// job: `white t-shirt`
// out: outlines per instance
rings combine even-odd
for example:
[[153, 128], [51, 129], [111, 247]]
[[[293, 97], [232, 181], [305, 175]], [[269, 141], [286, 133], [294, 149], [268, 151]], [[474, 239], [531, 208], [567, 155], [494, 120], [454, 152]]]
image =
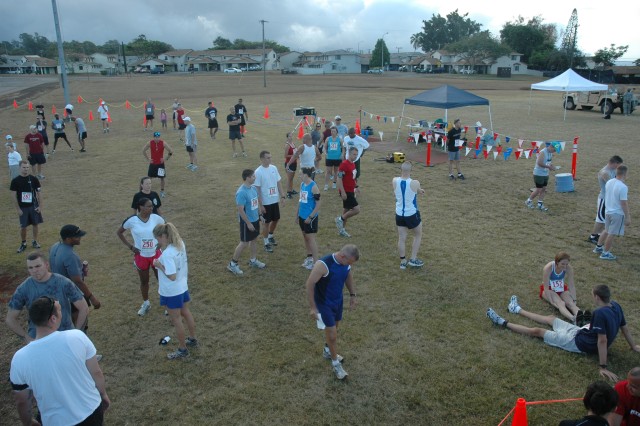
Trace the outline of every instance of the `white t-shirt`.
[[259, 166], [255, 171], [256, 180], [255, 181], [254, 186], [259, 187], [259, 195], [263, 205], [270, 205], [279, 202], [279, 193], [277, 184], [281, 179], [277, 167], [271, 164], [267, 167]]
[[134, 240], [134, 246], [140, 250], [140, 255], [147, 258], [155, 256], [157, 241], [153, 235], [153, 230], [156, 225], [165, 223], [164, 219], [160, 216], [152, 213], [147, 221], [143, 222], [137, 215], [133, 215], [123, 222], [122, 226], [125, 230], [129, 228]]
[[80, 423], [95, 411], [102, 401], [93, 379], [86, 366], [86, 361], [96, 355], [96, 348], [86, 335], [79, 330], [55, 331], [43, 338], [31, 342], [16, 352], [11, 362], [10, 379], [13, 386], [27, 385], [33, 392], [42, 416], [43, 424], [50, 426], [63, 426]]
[[343, 139], [343, 145], [346, 151], [345, 158], [347, 158], [349, 149], [351, 146], [355, 146], [358, 150], [358, 155], [355, 161], [359, 160], [364, 150], [369, 148], [369, 143], [363, 138], [357, 135], [352, 138], [347, 134]]
[[606, 184], [605, 197], [605, 214], [615, 214], [624, 215], [620, 201], [627, 201], [628, 197], [628, 188], [625, 183], [618, 179], [614, 178], [609, 180]]
[[8, 158], [8, 165], [11, 166], [18, 166], [22, 158], [19, 152], [15, 151], [14, 151], [7, 154]]
[[103, 119], [107, 119], [108, 117], [108, 107], [105, 105], [100, 105], [97, 110], [100, 115], [100, 118]]
[[[159, 287], [158, 291], [161, 296], [168, 297], [176, 296], [182, 294], [188, 290], [188, 264], [186, 248], [180, 251], [174, 245], [169, 245], [162, 253], [159, 260], [165, 268], [165, 272], [158, 268], [158, 275]], [[173, 281], [166, 276], [176, 274], [176, 279]]]

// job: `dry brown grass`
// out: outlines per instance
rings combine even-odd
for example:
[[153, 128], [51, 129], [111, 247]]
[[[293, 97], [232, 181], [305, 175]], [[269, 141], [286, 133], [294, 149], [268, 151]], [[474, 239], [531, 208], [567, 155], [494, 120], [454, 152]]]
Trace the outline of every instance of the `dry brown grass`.
[[[148, 96], [168, 110], [174, 97], [180, 98], [198, 127], [201, 169], [194, 174], [186, 170], [187, 156], [171, 129], [162, 135], [178, 152], [170, 159], [164, 213], [179, 229], [189, 250], [192, 305], [202, 346], [183, 362], [168, 362], [158, 340], [174, 331], [153, 296], [151, 313], [141, 319], [135, 314], [141, 298], [129, 255], [114, 233], [130, 212], [130, 199], [147, 167], [140, 151], [151, 134], [141, 131], [142, 111], [112, 108], [112, 134], [101, 135], [99, 121], [89, 123], [88, 151], [84, 156], [61, 145], [45, 168], [43, 246], [50, 247], [63, 223], [76, 223], [89, 232], [77, 250], [91, 265], [89, 283], [102, 300], [104, 308], [91, 312], [91, 338], [105, 358], [102, 363], [113, 405], [107, 416], [108, 424], [496, 424], [510, 410], [518, 396], [533, 400], [579, 397], [588, 383], [598, 378], [596, 358], [569, 354], [491, 326], [484, 313], [489, 305], [504, 315], [510, 294], [519, 294], [523, 305], [539, 312], [555, 312], [536, 297], [542, 266], [558, 249], [569, 251], [576, 271], [579, 303], [588, 307], [590, 286], [607, 282], [625, 310], [631, 331], [640, 340], [638, 297], [638, 229], [633, 222], [625, 237], [615, 245], [618, 262], [599, 262], [585, 240], [592, 227], [597, 188], [595, 173], [613, 153], [621, 154], [628, 165], [632, 216], [638, 209], [637, 116], [604, 121], [596, 112], [572, 111], [563, 123], [560, 94], [535, 92], [532, 97], [532, 113], [528, 116], [529, 81], [413, 76], [269, 76], [266, 90], [259, 75], [178, 75], [72, 79], [71, 94], [95, 102], [101, 97], [113, 104], [140, 104]], [[270, 149], [281, 168], [284, 134], [292, 128], [291, 108], [302, 105], [314, 106], [322, 116], [341, 115], [346, 122], [354, 122], [360, 109], [385, 116], [399, 116], [404, 98], [447, 81], [491, 100], [495, 131], [512, 136], [511, 147], [517, 139], [568, 140], [581, 136], [576, 192], [562, 195], [551, 190], [547, 198], [548, 214], [527, 210], [523, 203], [532, 184], [533, 160], [463, 160], [466, 182], [448, 182], [446, 166], [413, 169], [428, 193], [419, 201], [426, 228], [421, 253], [427, 263], [423, 270], [399, 271], [390, 181], [399, 167], [374, 160], [385, 153], [370, 153], [363, 158], [361, 213], [348, 226], [363, 256], [354, 269], [360, 302], [356, 311], [346, 313], [338, 343], [350, 378], [344, 384], [336, 380], [320, 354], [323, 338], [308, 318], [303, 288], [307, 273], [299, 266], [304, 256], [302, 239], [294, 220], [294, 202], [287, 202], [277, 234], [279, 244], [274, 254], [258, 254], [269, 265], [265, 271], [246, 270], [241, 279], [224, 270], [238, 239], [233, 199], [243, 169], [257, 167], [259, 150]], [[248, 159], [232, 160], [224, 124], [216, 142], [208, 139], [203, 111], [210, 98], [223, 114], [241, 95], [249, 109]], [[6, 192], [1, 217], [6, 229], [0, 240], [2, 273], [26, 275], [24, 257], [14, 252], [19, 243], [17, 221]], [[344, 244], [331, 222], [342, 206], [333, 191], [323, 195], [319, 239], [320, 253], [332, 252]], [[580, 404], [530, 408], [530, 424], [554, 424], [561, 418], [581, 415]], [[621, 338], [612, 347], [609, 365], [621, 376], [639, 361]], [[5, 132], [22, 135], [34, 114], [5, 108], [0, 114]], [[21, 343], [0, 326], [0, 376], [7, 377], [10, 358]], [[464, 108], [448, 112], [470, 124], [489, 121], [485, 108]], [[0, 419], [18, 420], [6, 384], [0, 394]], [[32, 100], [63, 107], [61, 90], [52, 90]], [[439, 110], [407, 108], [406, 115], [430, 120], [442, 116]], [[397, 122], [371, 124], [388, 139], [397, 130]], [[564, 172], [570, 169], [570, 149], [556, 157]], [[77, 105], [79, 114], [85, 118], [96, 103]], [[424, 150], [400, 142], [401, 150]], [[273, 118], [260, 118], [267, 105]]]

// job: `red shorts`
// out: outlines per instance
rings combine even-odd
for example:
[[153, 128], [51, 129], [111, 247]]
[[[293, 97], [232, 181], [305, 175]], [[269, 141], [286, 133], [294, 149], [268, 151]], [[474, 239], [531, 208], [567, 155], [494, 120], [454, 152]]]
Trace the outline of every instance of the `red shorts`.
[[[544, 290], [544, 284], [542, 284], [540, 285], [539, 298], [542, 299]], [[555, 292], [559, 295], [568, 290], [568, 288], [566, 284], [565, 283], [563, 292]], [[548, 290], [551, 290], [551, 288], [552, 287], [548, 286]]]
[[144, 257], [139, 254], [134, 254], [134, 265], [137, 269], [142, 271], [146, 271], [153, 267], [153, 261], [161, 256], [162, 252], [158, 249], [157, 249], [153, 257]]

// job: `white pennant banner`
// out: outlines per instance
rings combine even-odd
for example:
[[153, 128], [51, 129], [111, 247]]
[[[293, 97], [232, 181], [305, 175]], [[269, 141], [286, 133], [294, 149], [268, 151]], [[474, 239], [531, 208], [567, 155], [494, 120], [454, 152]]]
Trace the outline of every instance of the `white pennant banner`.
[[498, 152], [496, 151], [497, 152], [493, 152], [493, 155], [495, 161], [498, 155]]
[[381, 131], [379, 131], [380, 140], [383, 141], [383, 132]]
[[565, 150], [566, 142], [564, 141], [562, 141], [560, 142], [561, 146], [561, 150], [563, 151]]
[[393, 123], [395, 122], [395, 117], [391, 117], [392, 124]]
[[487, 145], [487, 153], [491, 152], [491, 151], [493, 147], [493, 145]]
[[518, 140], [519, 148], [522, 148], [523, 142], [524, 142], [523, 139], [520, 139]]
[[530, 155], [530, 152], [532, 151], [528, 150], [524, 150], [525, 158], [528, 159]]
[[467, 156], [471, 150], [470, 148], [466, 147], [466, 151], [465, 156]]

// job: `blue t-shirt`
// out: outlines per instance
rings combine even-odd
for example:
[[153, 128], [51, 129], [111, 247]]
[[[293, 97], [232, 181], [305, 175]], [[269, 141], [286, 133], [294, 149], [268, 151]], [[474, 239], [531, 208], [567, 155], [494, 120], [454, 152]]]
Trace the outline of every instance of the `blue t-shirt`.
[[51, 248], [49, 254], [50, 271], [70, 278], [73, 276], [82, 276], [82, 262], [77, 254], [73, 249], [73, 247], [61, 242], [57, 242]]
[[[236, 193], [236, 206], [244, 206], [244, 211], [248, 218], [251, 223], [258, 221], [259, 217], [259, 209], [258, 196], [256, 188], [252, 185], [251, 187], [246, 187], [243, 183], [238, 189]], [[238, 214], [239, 221], [242, 221], [242, 218]]]
[[340, 306], [343, 302], [343, 289], [351, 267], [350, 265], [343, 265], [339, 264], [332, 253], [318, 260], [328, 267], [328, 273], [319, 280], [316, 284], [314, 292], [314, 299], [316, 304], [327, 306]]
[[[56, 300], [60, 303], [62, 310], [62, 320], [58, 330], [61, 331], [73, 329], [75, 328], [72, 321], [71, 314], [71, 304], [83, 298], [83, 295], [73, 282], [66, 278], [56, 273], [52, 273], [50, 278], [44, 282], [38, 282], [31, 277], [27, 278], [15, 291], [8, 305], [10, 309], [21, 311], [24, 307], [28, 309], [35, 300], [42, 296], [48, 296]], [[35, 338], [36, 331], [33, 323], [29, 320], [28, 334], [33, 338]]]
[[617, 302], [611, 301], [611, 306], [603, 306], [598, 308], [593, 311], [591, 322], [588, 329], [582, 329], [575, 335], [575, 342], [578, 349], [584, 353], [598, 354], [597, 342], [599, 334], [606, 334], [608, 348], [614, 341], [620, 328], [626, 325], [626, 323], [622, 309]]
[[[313, 188], [316, 184], [313, 180], [307, 185], [302, 181], [301, 186], [299, 201], [299, 209], [298, 213], [299, 217], [305, 220], [307, 219], [316, 207], [316, 201], [312, 192]], [[318, 215], [316, 214], [314, 217]]]

